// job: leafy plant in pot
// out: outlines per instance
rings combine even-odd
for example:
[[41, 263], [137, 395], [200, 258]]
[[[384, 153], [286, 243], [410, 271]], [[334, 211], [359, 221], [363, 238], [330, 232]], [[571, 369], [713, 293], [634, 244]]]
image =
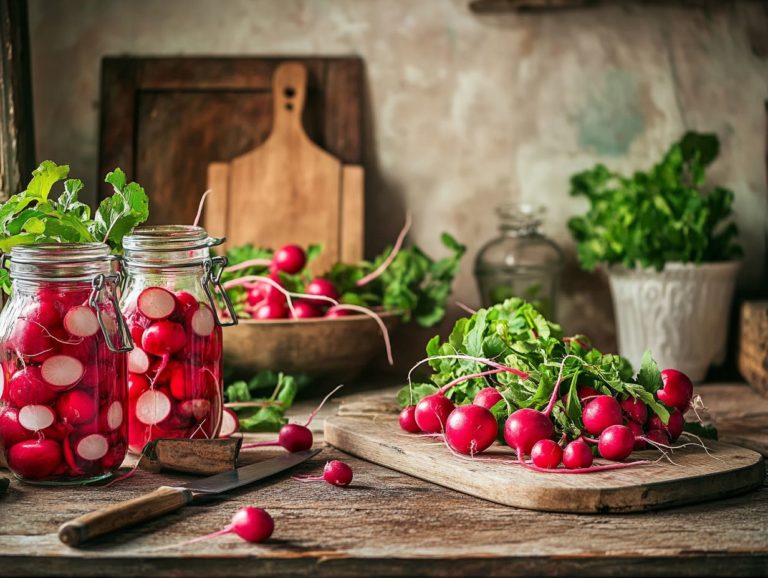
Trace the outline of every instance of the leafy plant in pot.
[[705, 186], [705, 170], [719, 155], [719, 141], [716, 135], [689, 132], [668, 150], [661, 161], [646, 172], [639, 171], [627, 178], [600, 165], [571, 177], [571, 196], [585, 196], [591, 205], [586, 214], [569, 219], [569, 227], [577, 243], [578, 258], [583, 268], [590, 272], [600, 265], [607, 266], [617, 319], [620, 353], [638, 365], [644, 350], [651, 349], [661, 367], [677, 367], [695, 380], [703, 379], [710, 364], [722, 363], [725, 357], [728, 320], [735, 281], [742, 249], [737, 242], [738, 230], [731, 218], [734, 193], [726, 188]]

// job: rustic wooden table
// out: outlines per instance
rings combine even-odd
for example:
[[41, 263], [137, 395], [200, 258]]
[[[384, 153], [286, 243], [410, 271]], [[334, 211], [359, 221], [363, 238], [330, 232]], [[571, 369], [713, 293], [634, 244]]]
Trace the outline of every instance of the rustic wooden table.
[[[700, 505], [648, 513], [620, 515], [562, 515], [513, 509], [473, 498], [349, 457], [329, 447], [309, 463], [264, 484], [232, 493], [226, 499], [190, 506], [176, 513], [92, 543], [80, 549], [70, 549], [59, 542], [55, 532], [62, 522], [88, 511], [141, 494], [163, 484], [178, 483], [179, 477], [138, 472], [134, 477], [109, 488], [43, 488], [12, 482], [9, 493], [0, 499], [0, 576], [50, 575], [193, 576], [430, 576], [619, 575], [624, 576], [768, 575], [768, 487], [745, 495]], [[768, 402], [741, 385], [708, 385], [702, 391], [726, 441], [736, 439], [768, 454]], [[250, 545], [231, 535], [181, 547], [178, 543], [224, 527], [235, 510], [248, 504], [266, 508], [277, 521], [273, 539], [262, 545]], [[327, 459], [345, 459], [356, 472], [352, 487], [344, 488], [292, 481], [289, 475], [319, 472]], [[304, 412], [315, 402], [304, 402], [297, 410]], [[324, 413], [336, 411], [332, 403]]]

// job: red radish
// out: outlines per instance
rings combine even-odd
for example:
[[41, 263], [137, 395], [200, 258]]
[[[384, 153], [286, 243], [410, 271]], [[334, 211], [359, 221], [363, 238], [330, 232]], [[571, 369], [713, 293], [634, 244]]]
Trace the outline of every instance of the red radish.
[[135, 347], [136, 346], [141, 343], [142, 337], [143, 337], [144, 327], [137, 324], [130, 327], [130, 334]]
[[405, 431], [411, 433], [419, 433], [421, 430], [415, 420], [415, 414], [416, 406], [407, 406], [399, 413], [399, 426]]
[[420, 400], [416, 406], [414, 414], [416, 423], [421, 431], [427, 433], [441, 433], [445, 428], [449, 415], [455, 410], [455, 406], [447, 397], [438, 391], [437, 393], [426, 396]]
[[320, 310], [314, 305], [305, 301], [299, 301], [293, 304], [293, 311], [291, 315], [293, 319], [315, 318], [321, 316]]
[[182, 416], [188, 417], [192, 417], [196, 420], [199, 421], [208, 416], [211, 409], [211, 403], [206, 399], [194, 399], [183, 401], [179, 406], [179, 411]]
[[279, 319], [287, 317], [288, 309], [283, 304], [266, 302], [259, 306], [254, 313], [253, 318], [263, 320]]
[[80, 390], [72, 390], [59, 397], [56, 403], [57, 412], [61, 420], [72, 425], [81, 425], [92, 421], [96, 416], [98, 409], [98, 405], [92, 394], [88, 394]]
[[456, 407], [448, 416], [445, 426], [445, 441], [455, 451], [462, 454], [473, 455], [484, 451], [493, 444], [498, 434], [498, 424], [492, 413], [487, 409], [478, 405], [471, 404]]
[[128, 372], [135, 374], [145, 374], [149, 369], [150, 365], [150, 361], [147, 355], [138, 345], [139, 342], [134, 342], [136, 343], [133, 349], [128, 354]]
[[582, 403], [585, 399], [598, 396], [601, 394], [597, 390], [591, 387], [587, 386], [577, 386], [577, 396]]
[[505, 423], [504, 436], [506, 443], [517, 452], [518, 456], [529, 454], [536, 442], [550, 438], [554, 435], [554, 427], [548, 415], [544, 413], [531, 408], [521, 408], [512, 413]]
[[341, 308], [337, 306], [332, 306], [325, 313], [324, 317], [329, 318], [337, 318], [350, 316], [354, 315], [354, 312], [348, 309]]
[[666, 431], [659, 429], [651, 429], [644, 436], [647, 441], [665, 446], [669, 446], [670, 442], [669, 436]]
[[195, 396], [195, 392], [194, 390], [195, 384], [192, 380], [188, 380], [186, 375], [185, 368], [181, 363], [173, 363], [168, 365], [170, 376], [170, 390], [173, 397], [178, 400], [184, 400], [189, 399]]
[[100, 329], [97, 317], [93, 310], [89, 306], [79, 305], [69, 309], [66, 314], [63, 321], [64, 327], [69, 334], [76, 337], [89, 337], [95, 335]]
[[256, 284], [256, 287], [260, 293], [264, 302], [268, 304], [282, 305], [285, 306], [287, 300], [285, 294], [278, 288], [283, 286], [278, 275], [272, 274], [267, 278], [272, 282], [261, 281]]
[[537, 467], [547, 469], [554, 469], [561, 463], [563, 454], [561, 447], [554, 441], [550, 439], [542, 439], [535, 443], [531, 450], [531, 460]]
[[141, 394], [136, 401], [135, 415], [138, 420], [145, 425], [156, 425], [165, 419], [170, 415], [172, 406], [171, 401], [165, 393], [155, 390], [149, 390]]
[[42, 325], [34, 321], [20, 318], [15, 323], [12, 331], [7, 343], [9, 348], [15, 351], [22, 356], [34, 358], [43, 355], [51, 350], [54, 346], [54, 342], [49, 331]]
[[337, 460], [333, 460], [326, 463], [322, 476], [294, 476], [293, 479], [304, 482], [317, 481], [325, 481], [330, 484], [335, 486], [342, 487], [348, 486], [351, 482], [353, 478], [353, 472], [351, 468], [343, 462]]
[[98, 434], [91, 434], [81, 439], [76, 446], [76, 452], [78, 456], [85, 460], [91, 461], [98, 460], [105, 456], [109, 448], [108, 440], [102, 435]]
[[648, 430], [661, 430], [668, 434], [671, 441], [673, 442], [677, 440], [683, 432], [685, 422], [681, 413], [676, 409], [671, 412], [667, 425], [656, 415], [651, 416], [648, 422]]
[[190, 317], [189, 324], [193, 332], [200, 337], [207, 337], [211, 335], [215, 328], [215, 319], [210, 307], [202, 303], [198, 303], [192, 311], [193, 312]]
[[235, 412], [228, 408], [223, 408], [221, 426], [219, 436], [221, 438], [228, 438], [239, 430], [239, 420]]
[[145, 329], [142, 338], [142, 349], [147, 353], [162, 357], [166, 357], [184, 348], [186, 341], [186, 335], [183, 327], [179, 324], [171, 321], [162, 320], [154, 323]]
[[45, 298], [27, 305], [21, 313], [20, 318], [26, 319], [37, 323], [48, 328], [52, 328], [58, 325], [61, 321], [61, 316], [59, 312], [58, 306], [56, 301], [49, 298]]
[[567, 445], [563, 453], [563, 463], [566, 468], [574, 470], [588, 468], [592, 466], [594, 457], [591, 449], [588, 445], [582, 438], [578, 438]]
[[0, 446], [8, 448], [15, 444], [30, 438], [32, 434], [19, 423], [18, 414], [18, 409], [7, 407], [0, 408]]
[[659, 400], [669, 406], [684, 412], [688, 410], [693, 394], [693, 385], [689, 377], [680, 371], [673, 369], [666, 369], [661, 372], [661, 376], [663, 387], [656, 392], [656, 395]]
[[176, 297], [172, 293], [161, 287], [149, 287], [142, 291], [137, 300], [137, 308], [147, 318], [153, 320], [162, 320], [167, 318], [175, 312], [177, 305]]
[[305, 293], [309, 295], [325, 297], [336, 300], [339, 298], [339, 294], [334, 284], [329, 280], [322, 278], [315, 278], [306, 286]]
[[119, 401], [114, 401], [109, 407], [107, 411], [107, 424], [110, 430], [115, 430], [121, 426], [123, 422], [123, 404]]
[[633, 450], [635, 442], [635, 437], [632, 431], [629, 427], [622, 425], [613, 425], [608, 427], [600, 434], [598, 446], [598, 451], [603, 458], [615, 461], [622, 461], [628, 457]]
[[632, 432], [635, 438], [633, 449], [638, 451], [643, 450], [647, 448], [647, 442], [642, 438], [646, 435], [642, 425], [636, 422], [629, 420], [626, 424]]
[[82, 362], [78, 359], [68, 355], [58, 354], [50, 357], [44, 361], [41, 367], [41, 375], [43, 380], [52, 387], [59, 389], [68, 389], [74, 387], [82, 378], [85, 372], [85, 368]]
[[648, 413], [646, 404], [639, 399], [630, 397], [624, 400], [620, 403], [622, 410], [629, 420], [639, 424], [644, 424], [646, 421]]
[[582, 414], [582, 420], [587, 431], [595, 435], [599, 435], [609, 426], [622, 424], [623, 419], [621, 407], [618, 401], [613, 397], [606, 395], [599, 395], [585, 404]]
[[473, 404], [483, 407], [489, 410], [493, 408], [497, 403], [503, 399], [503, 397], [495, 387], [486, 387], [478, 392], [473, 400]]
[[246, 302], [249, 307], [254, 307], [260, 304], [264, 301], [264, 297], [259, 287], [255, 287], [248, 290], [246, 296]]
[[184, 545], [231, 533], [234, 533], [244, 540], [253, 543], [265, 542], [272, 534], [274, 530], [274, 522], [271, 516], [262, 508], [249, 507], [242, 508], [235, 513], [230, 524], [224, 528], [216, 532], [181, 543]]
[[185, 317], [189, 311], [194, 310], [199, 304], [195, 296], [186, 291], [178, 291], [175, 293], [176, 301], [176, 313], [181, 317]]
[[303, 249], [296, 245], [285, 245], [273, 254], [272, 261], [273, 265], [278, 270], [290, 274], [295, 274], [301, 271], [304, 267], [306, 263], [306, 255]]
[[54, 423], [56, 417], [53, 411], [48, 406], [42, 405], [28, 405], [23, 407], [19, 410], [18, 417], [19, 424], [26, 429], [30, 431], [38, 431], [46, 429]]
[[22, 406], [30, 404], [47, 404], [55, 399], [57, 392], [46, 384], [42, 377], [40, 368], [35, 366], [28, 366], [24, 368], [16, 371], [8, 382], [8, 398], [17, 406]]
[[150, 384], [148, 380], [144, 375], [136, 374], [129, 374], [127, 378], [128, 393], [129, 399], [137, 399], [141, 394], [150, 389]]
[[55, 441], [48, 439], [22, 441], [12, 446], [8, 453], [7, 459], [9, 468], [20, 476], [33, 480], [45, 478], [52, 474], [62, 461], [62, 454], [60, 445]]

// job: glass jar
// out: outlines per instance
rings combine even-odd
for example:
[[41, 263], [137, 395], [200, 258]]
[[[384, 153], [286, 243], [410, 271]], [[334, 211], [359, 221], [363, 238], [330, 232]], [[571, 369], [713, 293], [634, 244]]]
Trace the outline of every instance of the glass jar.
[[119, 310], [117, 294], [118, 276], [112, 269], [114, 259], [105, 243], [45, 244], [13, 247], [9, 257], [13, 292], [0, 317], [0, 446], [9, 469], [22, 480], [35, 483], [54, 484], [86, 483], [106, 478], [121, 465], [127, 450], [126, 400], [127, 396], [127, 352], [131, 347], [131, 340]]
[[[147, 442], [159, 438], [213, 438], [218, 435], [223, 407], [222, 362], [222, 326], [236, 324], [237, 318], [219, 280], [227, 259], [210, 256], [210, 248], [222, 243], [223, 239], [209, 237], [204, 228], [176, 225], [139, 227], [123, 240], [125, 276], [121, 305], [135, 346], [128, 357], [129, 421], [129, 451], [139, 454]], [[219, 293], [227, 309], [227, 322], [223, 321], [214, 298], [214, 289]]]
[[487, 307], [513, 297], [519, 297], [531, 302], [547, 319], [555, 319], [558, 289], [563, 260], [562, 252], [556, 244], [542, 234], [539, 229], [543, 221], [545, 208], [524, 204], [507, 204], [497, 207], [496, 213], [500, 221], [499, 236], [485, 244], [476, 257], [475, 272], [483, 306]]

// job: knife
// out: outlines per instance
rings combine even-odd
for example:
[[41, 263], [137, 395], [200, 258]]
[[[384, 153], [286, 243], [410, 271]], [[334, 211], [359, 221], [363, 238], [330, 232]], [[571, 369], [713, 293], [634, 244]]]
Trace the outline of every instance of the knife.
[[174, 486], [163, 486], [152, 492], [84, 515], [63, 524], [59, 529], [58, 536], [63, 543], [72, 546], [77, 546], [91, 539], [174, 511], [193, 502], [198, 497], [209, 495], [216, 495], [269, 477], [299, 464], [318, 454], [321, 449], [313, 449], [288, 454], [201, 479]]

